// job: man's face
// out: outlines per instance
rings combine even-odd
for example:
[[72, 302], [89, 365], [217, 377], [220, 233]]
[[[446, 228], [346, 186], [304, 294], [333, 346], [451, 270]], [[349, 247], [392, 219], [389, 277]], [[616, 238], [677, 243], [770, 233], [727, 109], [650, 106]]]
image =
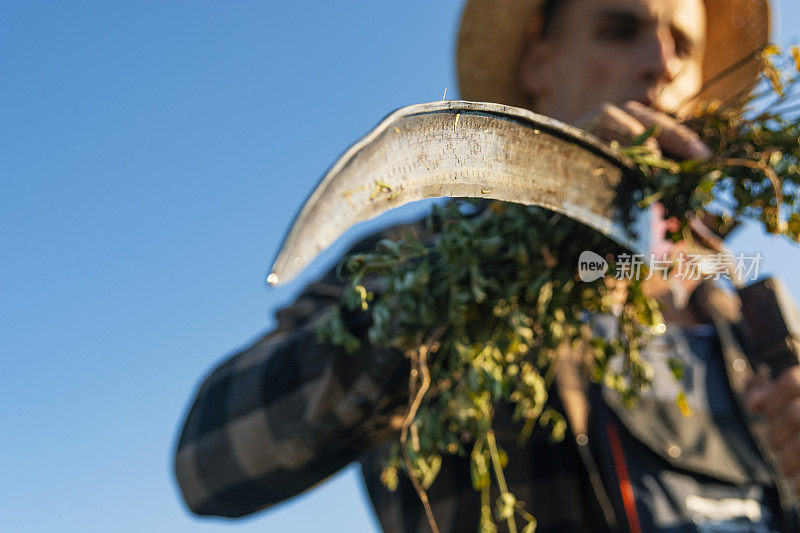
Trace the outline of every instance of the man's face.
[[574, 122], [604, 103], [618, 104], [633, 100], [666, 112], [677, 112], [700, 90], [702, 83], [702, 65], [706, 27], [706, 15], [703, 0], [563, 0], [551, 22], [550, 32], [541, 40], [532, 44], [522, 60], [520, 73], [522, 85], [535, 101], [535, 111], [568, 122]]

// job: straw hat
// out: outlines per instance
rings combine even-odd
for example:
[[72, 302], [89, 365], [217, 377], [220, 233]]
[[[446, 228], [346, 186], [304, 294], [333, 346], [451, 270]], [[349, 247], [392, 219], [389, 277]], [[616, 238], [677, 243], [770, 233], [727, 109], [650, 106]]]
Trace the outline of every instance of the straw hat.
[[[520, 88], [518, 78], [518, 65], [530, 31], [531, 21], [545, 0], [467, 0], [462, 17], [457, 44], [457, 61], [458, 79], [462, 98], [477, 101], [488, 101], [523, 107], [530, 107], [530, 99]], [[707, 40], [704, 61], [704, 89], [699, 98], [726, 100], [750, 87], [758, 75], [757, 53], [768, 43], [770, 31], [770, 24], [768, 0], [705, 0], [708, 22]]]

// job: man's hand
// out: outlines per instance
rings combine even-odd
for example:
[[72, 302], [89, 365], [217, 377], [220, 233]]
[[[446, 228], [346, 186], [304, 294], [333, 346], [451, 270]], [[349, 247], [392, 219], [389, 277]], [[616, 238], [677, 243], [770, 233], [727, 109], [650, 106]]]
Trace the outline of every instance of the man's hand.
[[636, 101], [628, 101], [621, 105], [605, 104], [581, 118], [575, 125], [608, 142], [616, 141], [623, 145], [630, 145], [635, 139], [653, 126], [658, 126], [655, 136], [648, 139], [644, 144], [658, 154], [663, 152], [679, 159], [708, 159], [712, 153], [695, 132], [684, 126], [668, 115], [650, 108]]
[[765, 417], [768, 430], [768, 442], [777, 455], [780, 468], [795, 490], [796, 494], [800, 494], [800, 366], [795, 366], [779, 375], [773, 382], [767, 382], [764, 378], [756, 377], [749, 383], [746, 400], [749, 408]]

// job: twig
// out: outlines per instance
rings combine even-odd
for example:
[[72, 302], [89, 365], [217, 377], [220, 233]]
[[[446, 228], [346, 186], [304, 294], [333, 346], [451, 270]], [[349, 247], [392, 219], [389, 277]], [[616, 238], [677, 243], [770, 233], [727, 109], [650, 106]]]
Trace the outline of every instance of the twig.
[[692, 98], [699, 96], [704, 91], [723, 80], [751, 62], [767, 45], [769, 43], [765, 42], [754, 50], [742, 57], [737, 61], [713, 76], [707, 80], [696, 94]]
[[[491, 459], [493, 464], [496, 478], [498, 483], [498, 487], [501, 493], [508, 493], [508, 487], [503, 472], [503, 467], [501, 463], [493, 430], [489, 430], [486, 437]], [[510, 533], [517, 533], [516, 524], [513, 515], [507, 519], [507, 523]]]
[[[436, 522], [425, 490], [413, 472], [413, 466], [407, 450], [408, 431], [431, 384], [431, 380], [427, 362], [429, 347], [441, 336], [445, 328], [443, 327], [438, 329], [427, 343], [420, 344], [417, 350], [412, 350], [408, 354], [411, 359], [412, 367], [410, 383], [410, 403], [408, 412], [402, 423], [400, 440], [403, 459], [410, 479], [419, 498], [423, 505], [428, 521], [433, 533], [440, 533]], [[419, 387], [415, 388], [418, 376], [421, 380]]]
[[800, 104], [793, 104], [795, 105], [790, 105], [790, 106], [783, 109], [777, 110], [777, 112], [783, 115], [787, 115], [788, 114], [796, 111], [800, 111]]
[[780, 210], [783, 198], [780, 179], [772, 168], [763, 160], [759, 161], [755, 161], [739, 158], [727, 158], [722, 161], [725, 165], [732, 166], [737, 166], [761, 170], [770, 181], [775, 192], [776, 202], [777, 202], [776, 209]]

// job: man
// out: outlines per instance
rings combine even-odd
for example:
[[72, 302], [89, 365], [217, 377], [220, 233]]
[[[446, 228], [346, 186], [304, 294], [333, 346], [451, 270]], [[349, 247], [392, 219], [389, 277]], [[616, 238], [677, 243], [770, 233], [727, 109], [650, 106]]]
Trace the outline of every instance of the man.
[[[682, 158], [706, 158], [709, 149], [668, 113], [683, 117], [698, 95], [726, 100], [746, 90], [755, 77], [754, 53], [767, 41], [767, 5], [755, 0], [472, 0], [466, 5], [459, 38], [459, 79], [464, 98], [520, 105], [582, 127], [608, 141], [628, 142], [655, 123], [660, 127], [651, 147]], [[649, 349], [659, 379], [666, 352], [684, 358], [691, 368], [698, 419], [676, 423], [669, 393], [656, 386], [641, 408], [625, 413], [598, 387], [589, 392], [593, 409], [587, 430], [592, 452], [579, 451], [574, 439], [551, 445], [543, 434], [535, 434], [523, 448], [514, 444], [518, 428], [500, 411], [496, 433], [509, 454], [508, 484], [539, 522], [539, 531], [795, 531], [798, 524], [791, 512], [791, 495], [783, 489], [738, 406], [726, 376], [726, 357], [717, 339], [731, 323], [717, 317], [714, 329], [700, 306], [668, 310], [669, 331]], [[366, 347], [354, 356], [317, 343], [313, 333], [321, 318], [338, 305], [341, 284], [332, 273], [305, 291], [292, 306], [278, 313], [278, 329], [221, 365], [204, 382], [184, 425], [174, 468], [186, 501], [196, 513], [238, 516], [254, 512], [302, 492], [354, 460], [361, 460], [370, 493], [385, 531], [424, 531], [429, 528], [417, 496], [407, 481], [391, 494], [376, 480], [388, 445], [398, 437], [390, 421], [406, 404], [408, 365], [400, 353]], [[753, 381], [748, 407], [766, 415], [768, 440], [785, 477], [800, 490], [800, 372], [796, 367], [771, 383]], [[448, 457], [428, 494], [441, 531], [475, 531], [478, 523], [478, 496], [471, 487], [467, 462]], [[368, 326], [363, 315], [347, 316], [348, 325], [362, 336]], [[368, 248], [378, 236], [355, 247]]]

